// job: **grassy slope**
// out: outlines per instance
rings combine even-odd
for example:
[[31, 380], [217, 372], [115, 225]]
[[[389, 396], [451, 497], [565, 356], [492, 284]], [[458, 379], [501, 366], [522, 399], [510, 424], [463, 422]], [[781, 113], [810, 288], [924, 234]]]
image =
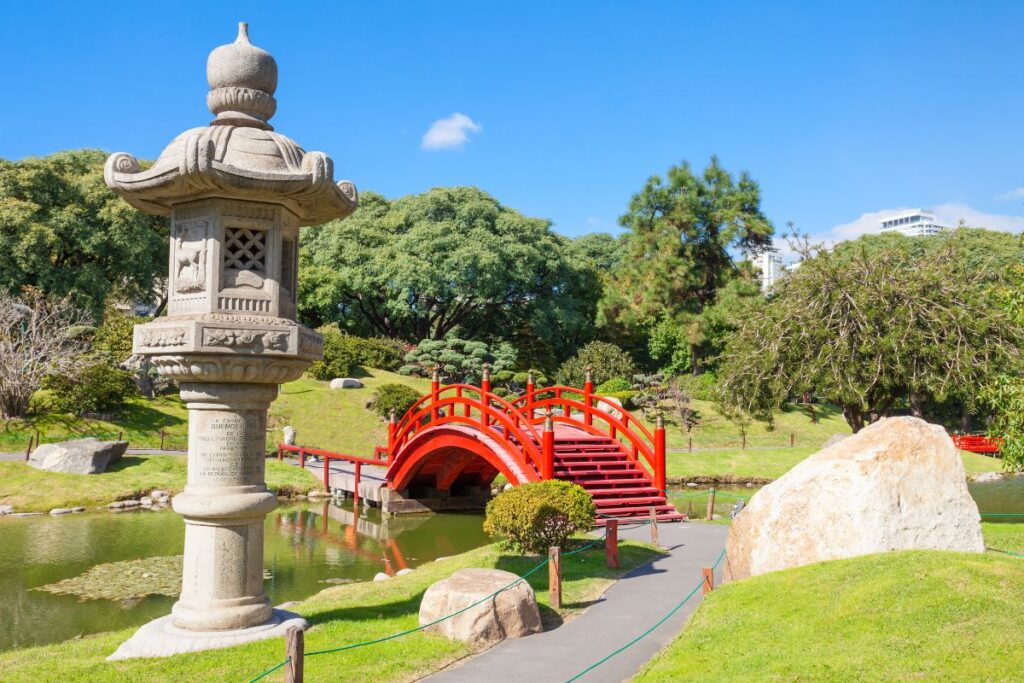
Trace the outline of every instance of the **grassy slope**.
[[[134, 631], [130, 629], [55, 644], [0, 653], [0, 677], [4, 682], [58, 680], [67, 683], [78, 681], [247, 681], [284, 658], [284, 644], [281, 638], [229, 649], [168, 658], [107, 663], [103, 659]], [[536, 564], [539, 558], [522, 558], [503, 555], [493, 545], [423, 566], [410, 574], [383, 582], [367, 582], [327, 589], [294, 609], [308, 618], [315, 627], [305, 635], [306, 652], [310, 652], [379, 638], [417, 626], [420, 597], [428, 586], [463, 567], [498, 567], [521, 575]], [[472, 652], [470, 645], [448, 641], [439, 636], [416, 633], [387, 642], [352, 650], [308, 658], [305, 663], [307, 680], [392, 681], [409, 681]], [[546, 624], [553, 624], [600, 597], [615, 577], [654, 558], [655, 551], [642, 545], [623, 543], [620, 553], [622, 568], [614, 571], [605, 568], [602, 546], [563, 560], [563, 611], [559, 614], [547, 607], [547, 570], [540, 570], [530, 577]], [[280, 671], [263, 680], [282, 681]]]
[[[817, 451], [817, 447], [798, 447], [792, 448], [764, 449], [730, 449], [676, 453], [671, 452], [666, 455], [668, 478], [680, 478], [713, 477], [725, 481], [752, 478], [777, 478], [808, 456]], [[1002, 470], [1002, 460], [973, 453], [960, 451], [968, 475]]]
[[[136, 498], [156, 488], [176, 492], [182, 491], [186, 481], [186, 456], [135, 456], [129, 455], [124, 457], [107, 472], [95, 475], [83, 475], [43, 472], [19, 462], [0, 462], [0, 503], [13, 505], [17, 512], [47, 511], [56, 507], [93, 506], [105, 505], [116, 500]], [[313, 475], [294, 466], [272, 460], [267, 460], [267, 484], [274, 491], [286, 486], [297, 492], [306, 492], [314, 488], [320, 488], [319, 482]]]
[[[726, 585], [711, 593], [679, 637], [638, 675], [635, 681], [855, 681], [934, 680], [1014, 681], [1024, 679], [1024, 631], [1020, 627], [1020, 606], [1024, 601], [1024, 559], [989, 553], [984, 555], [930, 551], [913, 551], [870, 556], [813, 565], [765, 575]], [[987, 542], [994, 547], [1024, 549], [1024, 525], [984, 525]]]
[[[747, 427], [747, 447], [789, 447], [791, 434], [797, 447], [818, 447], [834, 434], [850, 434], [850, 429], [839, 411], [830, 406], [815, 406], [815, 412], [818, 422], [813, 422], [805, 408], [789, 403], [775, 418], [771, 427], [762, 422], [754, 422]], [[712, 402], [693, 400], [692, 405], [701, 423], [689, 433], [670, 423], [667, 428], [667, 449], [688, 449], [691, 436], [694, 449], [738, 449], [743, 445], [740, 428], [720, 414]], [[666, 418], [671, 419], [671, 413]]]

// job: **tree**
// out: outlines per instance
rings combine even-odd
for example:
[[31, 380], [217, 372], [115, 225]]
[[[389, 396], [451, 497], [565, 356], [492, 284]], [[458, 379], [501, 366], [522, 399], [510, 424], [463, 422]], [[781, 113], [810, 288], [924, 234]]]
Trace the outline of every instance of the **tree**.
[[[628, 211], [619, 221], [628, 231], [624, 238], [626, 254], [615, 274], [616, 285], [603, 302], [605, 319], [626, 327], [626, 333], [649, 328], [666, 317], [682, 327], [692, 324], [705, 308], [714, 305], [722, 288], [740, 272], [730, 252], [756, 254], [770, 247], [773, 227], [760, 210], [760, 190], [756, 182], [744, 172], [735, 180], [714, 157], [701, 175], [695, 174], [687, 162], [669, 169], [666, 182], [657, 176], [651, 177], [640, 192], [632, 196]], [[699, 363], [699, 345], [703, 338], [695, 334], [691, 349], [694, 360]]]
[[401, 375], [430, 376], [435, 368], [439, 368], [445, 383], [462, 383], [478, 381], [482, 376], [483, 365], [488, 362], [495, 373], [512, 368], [516, 362], [516, 351], [511, 345], [504, 343], [492, 347], [483, 342], [453, 338], [441, 340], [424, 340], [405, 356], [406, 364], [398, 370]]
[[[1018, 366], [993, 377], [979, 392], [979, 398], [992, 412], [991, 435], [1002, 439], [1001, 456], [1006, 470], [1024, 471], [1024, 387], [1023, 368]], [[1017, 263], [1008, 267], [1006, 281], [993, 289], [993, 300], [1019, 325], [1024, 325], [1024, 265]]]
[[596, 296], [586, 290], [577, 265], [565, 256], [568, 240], [553, 233], [547, 220], [527, 217], [503, 205], [488, 194], [473, 187], [438, 188], [392, 201], [370, 191], [361, 195], [359, 211], [347, 220], [305, 230], [302, 237], [302, 278], [299, 303], [300, 315], [308, 324], [336, 321], [346, 330], [363, 336], [382, 335], [415, 343], [424, 339], [439, 340], [451, 335], [490, 342], [532, 335], [554, 345], [586, 335], [592, 325]]
[[107, 188], [103, 179], [103, 166], [106, 154], [97, 150], [77, 150], [15, 162], [0, 160], [0, 254], [0, 288], [16, 295], [24, 286], [31, 286], [48, 295], [71, 298], [77, 305], [98, 317], [110, 294], [134, 300], [151, 300], [157, 277], [166, 271], [168, 242], [165, 219], [150, 216], [134, 209]]
[[592, 380], [596, 387], [614, 378], [630, 379], [639, 371], [630, 355], [613, 344], [596, 341], [583, 346], [574, 357], [564, 362], [557, 371], [555, 378], [558, 384], [582, 388], [587, 368], [591, 368]]
[[79, 357], [88, 347], [87, 336], [89, 317], [68, 299], [47, 298], [37, 290], [29, 290], [19, 298], [0, 291], [0, 417], [7, 418], [23, 417], [27, 414], [33, 393], [40, 388], [44, 379], [50, 375], [69, 373], [78, 363]]
[[966, 266], [969, 236], [955, 235], [934, 244], [922, 245], [916, 238], [867, 236], [828, 250], [801, 245], [802, 265], [778, 284], [771, 299], [758, 305], [743, 321], [727, 345], [718, 374], [725, 407], [766, 420], [790, 396], [808, 392], [841, 406], [846, 420], [855, 432], [904, 404], [912, 414], [921, 415], [928, 400], [942, 401], [956, 391], [975, 393], [989, 377], [1017, 361], [1024, 328], [990, 299], [992, 268]]

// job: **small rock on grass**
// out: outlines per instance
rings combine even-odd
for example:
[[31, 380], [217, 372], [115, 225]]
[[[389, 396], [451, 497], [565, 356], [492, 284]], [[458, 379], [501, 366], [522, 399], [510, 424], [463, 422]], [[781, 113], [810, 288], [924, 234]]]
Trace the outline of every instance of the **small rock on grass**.
[[9, 505], [0, 505], [0, 516], [9, 514], [13, 513], [13, 506]]
[[68, 514], [72, 513], [72, 508], [54, 508], [49, 511], [49, 514], [54, 516]]
[[374, 582], [381, 581], [387, 581], [390, 577], [386, 573], [382, 572], [378, 572], [374, 577]]
[[408, 574], [413, 572], [414, 570], [410, 568], [404, 568], [396, 572], [396, 576], [400, 576]]

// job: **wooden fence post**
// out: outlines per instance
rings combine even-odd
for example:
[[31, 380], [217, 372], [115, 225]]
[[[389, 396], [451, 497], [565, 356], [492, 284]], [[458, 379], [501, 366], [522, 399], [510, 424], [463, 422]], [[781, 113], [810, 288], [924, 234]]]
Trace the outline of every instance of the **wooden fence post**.
[[744, 431], [742, 434], [742, 449], [745, 450], [746, 446], [746, 434]]
[[549, 547], [549, 606], [553, 609], [557, 610], [561, 608], [561, 564], [560, 547]]
[[655, 506], [650, 506], [650, 518], [651, 540], [652, 544], [656, 547], [660, 547], [658, 531], [657, 510]]
[[302, 627], [294, 626], [289, 628], [286, 634], [286, 654], [288, 661], [285, 667], [285, 679], [286, 683], [303, 683], [304, 641], [304, 632]]
[[795, 433], [791, 433], [790, 438], [790, 447], [795, 447]]
[[619, 568], [618, 545], [618, 520], [614, 519], [610, 519], [606, 521], [606, 541], [605, 545], [606, 555], [606, 563], [608, 568]]
[[25, 456], [25, 461], [28, 461], [30, 459], [30, 455], [32, 451], [33, 445], [33, 437], [30, 435], [27, 446]]
[[160, 433], [160, 450], [162, 451], [164, 450], [165, 434], [165, 430], [161, 428]]
[[119, 430], [117, 439], [118, 441], [122, 441], [123, 439], [123, 430]]
[[688, 449], [691, 453], [693, 450], [693, 440], [691, 435], [689, 438], [689, 444]]
[[705, 567], [702, 569], [703, 579], [703, 585], [702, 594], [706, 594], [712, 591], [714, 587], [714, 577], [712, 567]]
[[715, 488], [711, 486], [707, 503], [707, 513], [706, 518], [709, 522], [713, 520], [715, 501]]

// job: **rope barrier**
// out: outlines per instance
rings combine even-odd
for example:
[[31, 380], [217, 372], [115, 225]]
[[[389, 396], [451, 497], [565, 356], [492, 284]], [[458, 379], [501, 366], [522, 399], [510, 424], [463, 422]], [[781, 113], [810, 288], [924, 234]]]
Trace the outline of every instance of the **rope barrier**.
[[1012, 556], [1024, 558], [1024, 554], [1010, 551], [1002, 549], [994, 548], [987, 546], [986, 545], [986, 549], [992, 551]]
[[291, 657], [287, 657], [285, 660], [274, 666], [266, 670], [254, 678], [249, 681], [249, 683], [255, 683], [288, 664], [291, 660]]

